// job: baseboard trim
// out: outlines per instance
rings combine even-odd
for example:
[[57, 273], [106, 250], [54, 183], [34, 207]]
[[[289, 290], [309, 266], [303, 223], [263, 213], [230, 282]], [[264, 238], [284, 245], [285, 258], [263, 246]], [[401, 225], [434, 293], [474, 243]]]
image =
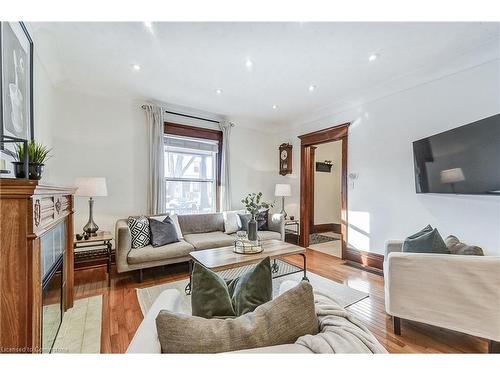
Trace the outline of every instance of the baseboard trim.
[[383, 274], [383, 266], [384, 256], [380, 254], [363, 251], [347, 247], [345, 259], [347, 263], [354, 266], [358, 268], [366, 269], [368, 271]]
[[326, 223], [322, 224], [315, 224], [312, 228], [312, 233], [316, 233], [333, 232], [339, 234], [341, 234], [341, 225], [336, 223]]

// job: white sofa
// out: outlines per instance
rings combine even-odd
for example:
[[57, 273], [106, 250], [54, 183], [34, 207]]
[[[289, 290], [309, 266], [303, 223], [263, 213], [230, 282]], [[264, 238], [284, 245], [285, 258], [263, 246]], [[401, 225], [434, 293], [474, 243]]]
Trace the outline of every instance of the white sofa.
[[[157, 331], [155, 319], [161, 310], [167, 310], [175, 312], [184, 312], [181, 307], [179, 291], [172, 289], [163, 291], [150, 308], [136, 332], [127, 350], [127, 353], [161, 353], [161, 346], [157, 335]], [[313, 353], [304, 346], [297, 344], [285, 344], [281, 345], [243, 350], [238, 352], [259, 353]], [[280, 290], [280, 294], [285, 291], [296, 285], [296, 282], [290, 281], [286, 281], [281, 284]]]
[[402, 253], [402, 241], [386, 241], [384, 265], [385, 299], [386, 312], [393, 317], [395, 334], [401, 334], [401, 318], [445, 328], [488, 339], [490, 352], [500, 352], [500, 256], [486, 256], [416, 253]]

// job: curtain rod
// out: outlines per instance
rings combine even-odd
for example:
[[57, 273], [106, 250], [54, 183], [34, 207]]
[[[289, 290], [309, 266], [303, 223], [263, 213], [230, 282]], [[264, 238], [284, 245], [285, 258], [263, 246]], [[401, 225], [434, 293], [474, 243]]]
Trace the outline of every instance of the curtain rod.
[[[190, 115], [175, 112], [167, 111], [165, 109], [165, 113], [176, 115], [189, 118], [196, 119], [209, 122], [216, 123], [217, 123], [218, 125], [219, 121], [204, 118]], [[146, 109], [146, 105], [142, 105], [141, 107], [142, 109]]]

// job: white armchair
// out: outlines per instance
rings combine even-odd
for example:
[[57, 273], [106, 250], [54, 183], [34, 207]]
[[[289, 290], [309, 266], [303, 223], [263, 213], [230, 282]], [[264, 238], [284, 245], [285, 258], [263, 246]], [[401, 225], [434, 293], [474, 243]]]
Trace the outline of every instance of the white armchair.
[[405, 253], [401, 252], [403, 241], [387, 241], [384, 264], [385, 300], [386, 313], [393, 315], [394, 331], [397, 335], [401, 335], [401, 319], [411, 320], [441, 327], [488, 339], [490, 352], [500, 352], [500, 256], [485, 256], [419, 253]]

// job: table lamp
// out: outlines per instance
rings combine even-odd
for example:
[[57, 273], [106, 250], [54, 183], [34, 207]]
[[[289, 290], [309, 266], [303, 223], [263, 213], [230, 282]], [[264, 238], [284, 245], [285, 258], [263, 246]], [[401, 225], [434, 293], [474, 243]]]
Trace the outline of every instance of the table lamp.
[[291, 186], [288, 184], [276, 184], [275, 187], [275, 196], [277, 197], [281, 197], [282, 199], [282, 207], [281, 214], [283, 214], [285, 219], [287, 216], [287, 214], [284, 208], [284, 201], [285, 197], [287, 197], [291, 196]]
[[106, 179], [103, 177], [79, 177], [75, 179], [75, 184], [77, 187], [76, 196], [89, 197], [89, 218], [87, 224], [83, 228], [84, 232], [91, 236], [96, 236], [97, 232], [99, 228], [95, 223], [93, 219], [93, 206], [94, 202], [93, 197], [103, 196], [107, 196], [107, 192]]
[[454, 169], [442, 170], [440, 174], [441, 183], [446, 184], [450, 184], [452, 192], [455, 193], [455, 183], [461, 182], [465, 180], [465, 177], [461, 168], [452, 168]]

